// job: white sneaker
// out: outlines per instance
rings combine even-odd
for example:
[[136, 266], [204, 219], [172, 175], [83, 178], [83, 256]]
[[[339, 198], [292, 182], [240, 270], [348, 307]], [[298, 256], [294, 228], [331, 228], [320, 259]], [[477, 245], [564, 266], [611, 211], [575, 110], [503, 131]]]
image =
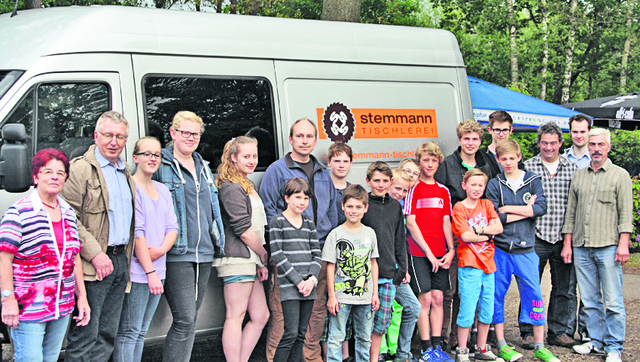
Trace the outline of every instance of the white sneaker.
[[595, 355], [605, 355], [604, 351], [597, 348], [590, 342], [586, 342], [586, 343], [580, 345], [576, 345], [571, 348], [577, 353], [582, 355], [586, 355], [590, 354]]
[[620, 354], [615, 352], [610, 352], [607, 354], [606, 361], [604, 362], [622, 362]]
[[465, 348], [457, 347], [455, 351], [455, 362], [468, 362], [470, 361], [469, 356], [469, 352], [468, 348]]
[[583, 342], [587, 342], [591, 341], [591, 338], [589, 338], [588, 334], [585, 330], [585, 332], [578, 332], [579, 338], [579, 340]]

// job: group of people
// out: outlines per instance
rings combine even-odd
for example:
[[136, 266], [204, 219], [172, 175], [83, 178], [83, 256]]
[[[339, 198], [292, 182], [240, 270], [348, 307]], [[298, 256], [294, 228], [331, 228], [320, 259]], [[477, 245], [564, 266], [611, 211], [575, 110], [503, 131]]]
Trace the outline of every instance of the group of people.
[[[369, 164], [365, 181], [371, 192], [346, 180], [352, 164], [352, 148], [339, 142], [328, 148], [327, 167], [312, 155], [319, 134], [316, 125], [305, 117], [294, 122], [288, 135], [293, 150], [267, 168], [258, 189], [249, 178], [258, 164], [258, 143], [253, 137], [239, 136], [227, 142], [215, 178], [207, 162], [196, 152], [204, 127], [202, 120], [190, 111], [177, 112], [169, 130], [173, 143], [163, 149], [155, 137], [143, 137], [133, 147], [134, 176], [120, 156], [128, 138], [128, 123], [121, 114], [109, 110], [98, 119], [94, 133], [95, 145], [71, 163], [63, 152], [49, 148], [38, 152], [31, 163], [35, 191], [11, 205], [0, 224], [0, 287], [2, 291], [2, 322], [10, 327], [17, 361], [56, 361], [72, 314], [65, 361], [141, 361], [145, 336], [162, 293], [166, 298], [174, 320], [164, 342], [163, 361], [189, 361], [195, 335], [195, 324], [213, 265], [223, 282], [226, 311], [222, 342], [226, 360], [247, 362], [263, 330], [268, 323], [267, 360], [272, 361], [339, 362], [348, 359], [360, 362], [386, 360], [392, 319], [398, 323], [394, 361], [416, 361], [411, 353], [414, 330], [417, 325], [422, 361], [453, 361], [445, 351], [450, 346], [457, 360], [518, 360], [524, 356], [506, 342], [504, 334], [504, 298], [515, 274], [521, 295], [520, 327], [523, 348], [533, 349], [537, 360], [560, 362], [544, 345], [545, 323], [548, 344], [572, 348], [579, 354], [607, 354], [607, 362], [620, 361], [625, 326], [621, 265], [628, 260], [632, 218], [631, 182], [628, 173], [607, 159], [611, 143], [608, 130], [592, 129], [588, 118], [581, 115], [569, 119], [573, 146], [560, 156], [564, 136], [556, 123], [541, 125], [536, 139], [541, 153], [523, 163], [519, 145], [509, 138], [514, 124], [508, 112], [496, 111], [490, 117], [491, 146], [479, 150], [484, 129], [475, 121], [464, 121], [456, 127], [460, 147], [446, 158], [434, 141], [418, 146], [415, 159], [403, 160], [397, 170], [380, 161]], [[551, 264], [552, 290], [547, 313], [539, 285], [545, 264]], [[355, 338], [355, 356], [348, 356], [350, 339]], [[577, 324], [577, 284], [582, 301]], [[580, 342], [573, 339], [577, 328]]]

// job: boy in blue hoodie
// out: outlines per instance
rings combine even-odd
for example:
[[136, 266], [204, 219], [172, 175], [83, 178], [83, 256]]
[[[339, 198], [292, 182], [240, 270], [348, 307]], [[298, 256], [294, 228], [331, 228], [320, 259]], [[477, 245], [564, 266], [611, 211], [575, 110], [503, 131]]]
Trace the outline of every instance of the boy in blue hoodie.
[[544, 345], [544, 336], [545, 314], [538, 272], [539, 258], [534, 249], [535, 239], [535, 218], [545, 214], [547, 207], [541, 177], [535, 173], [518, 169], [518, 164], [522, 158], [519, 144], [515, 140], [506, 139], [498, 142], [496, 149], [497, 160], [503, 170], [497, 177], [489, 181], [486, 194], [487, 198], [492, 201], [504, 227], [504, 232], [495, 236], [494, 240], [496, 248], [494, 257], [497, 269], [495, 276], [495, 294], [493, 322], [495, 326], [497, 342], [498, 356], [508, 361], [514, 361], [524, 357], [506, 343], [504, 333], [504, 302], [513, 274], [517, 277], [521, 300], [520, 322], [533, 325], [534, 337], [534, 357], [545, 362], [561, 362]]

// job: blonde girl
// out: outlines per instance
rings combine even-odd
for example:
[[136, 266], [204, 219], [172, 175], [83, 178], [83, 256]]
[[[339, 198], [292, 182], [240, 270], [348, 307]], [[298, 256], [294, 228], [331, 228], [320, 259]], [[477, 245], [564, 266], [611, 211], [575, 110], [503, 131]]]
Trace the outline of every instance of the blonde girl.
[[[215, 259], [214, 264], [217, 268], [219, 276], [223, 278], [226, 315], [222, 338], [224, 354], [228, 362], [247, 362], [269, 318], [269, 314], [262, 282], [267, 279], [267, 253], [264, 247], [265, 241], [264, 235], [267, 222], [263, 204], [253, 184], [247, 176], [253, 173], [258, 164], [258, 154], [257, 141], [252, 137], [240, 136], [227, 142], [224, 149], [216, 183], [219, 189], [219, 197], [225, 234], [224, 257]], [[243, 329], [242, 324], [247, 311], [250, 319]]]

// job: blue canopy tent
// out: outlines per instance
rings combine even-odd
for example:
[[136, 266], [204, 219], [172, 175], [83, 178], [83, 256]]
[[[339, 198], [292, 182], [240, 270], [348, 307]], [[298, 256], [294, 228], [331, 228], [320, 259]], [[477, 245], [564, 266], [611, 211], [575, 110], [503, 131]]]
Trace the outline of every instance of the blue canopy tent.
[[505, 110], [511, 115], [514, 121], [514, 127], [518, 130], [534, 130], [543, 124], [552, 121], [558, 124], [564, 131], [568, 131], [568, 118], [579, 113], [570, 109], [490, 83], [474, 77], [468, 76], [469, 85], [473, 107], [474, 116], [476, 120], [481, 123], [488, 123], [488, 118], [491, 113], [497, 110]]

